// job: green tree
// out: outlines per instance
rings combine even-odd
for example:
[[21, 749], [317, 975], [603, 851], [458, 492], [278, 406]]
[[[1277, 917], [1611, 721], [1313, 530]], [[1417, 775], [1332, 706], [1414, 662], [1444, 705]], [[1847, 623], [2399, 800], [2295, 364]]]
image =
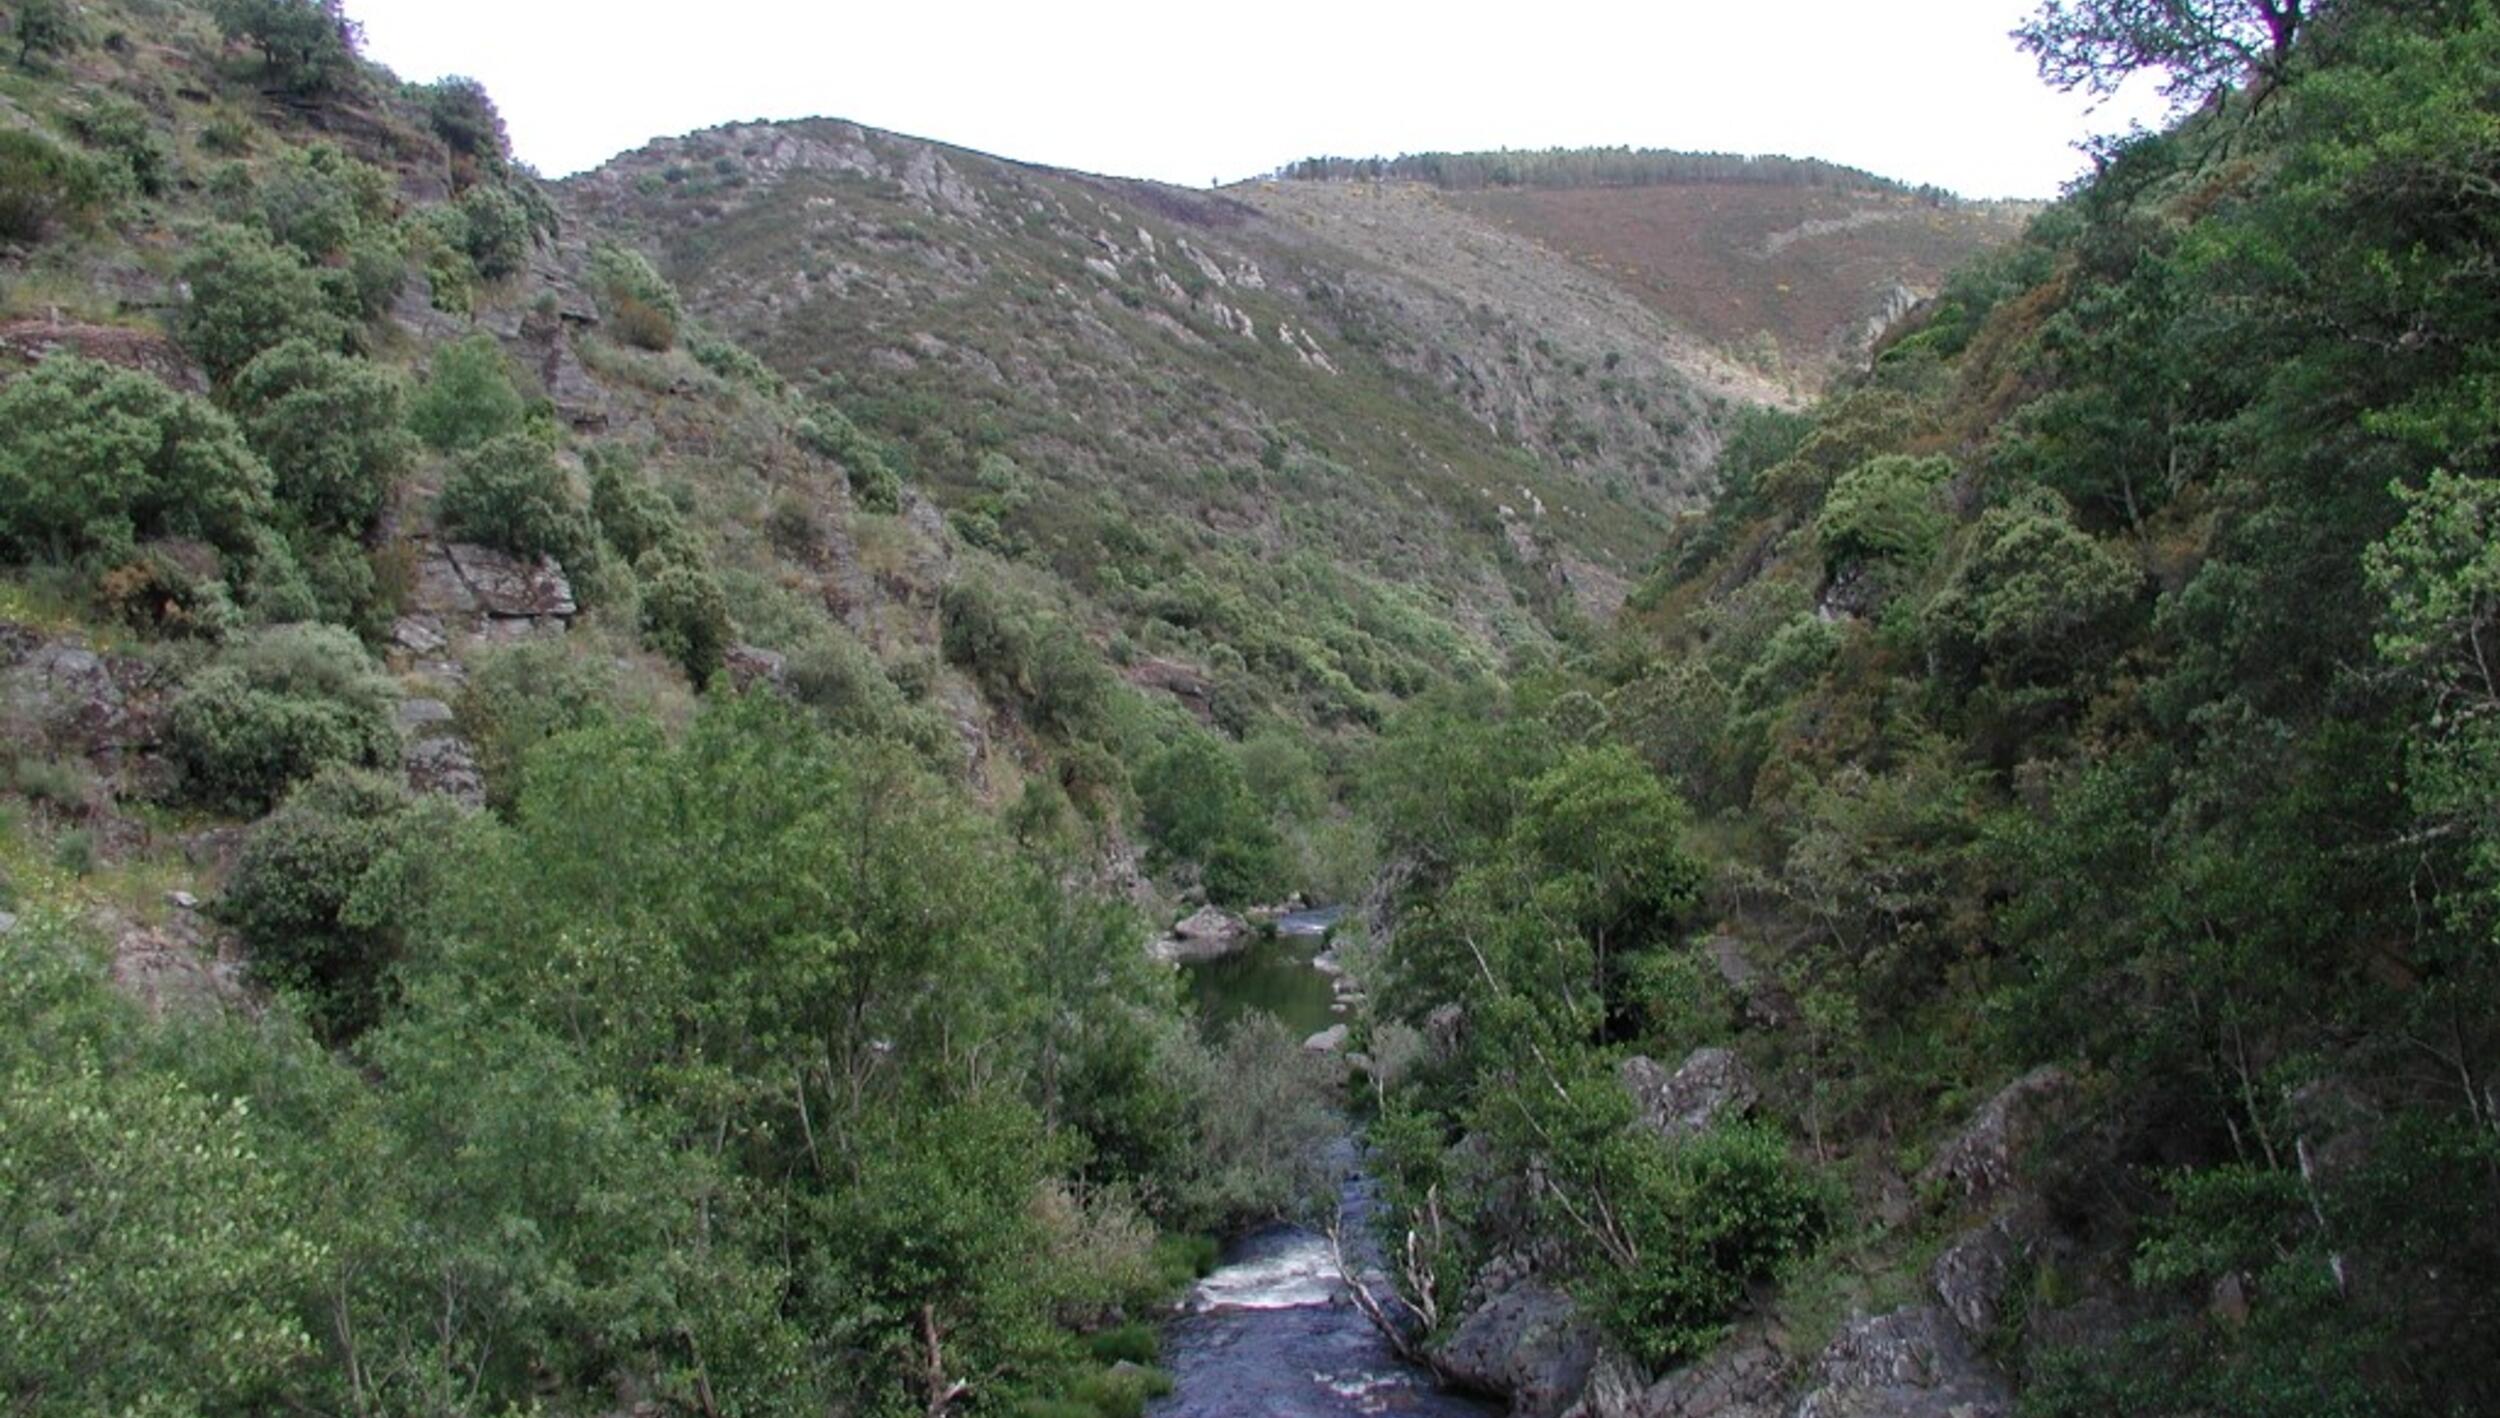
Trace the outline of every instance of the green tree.
[[168, 536], [198, 537], [230, 549], [246, 547], [253, 527], [270, 511], [271, 475], [227, 417], [199, 398], [176, 393], [149, 376], [73, 356], [56, 356], [0, 390], [0, 535], [17, 555], [61, 558], [90, 551], [111, 558], [126, 557], [140, 539]]
[[176, 319], [178, 338], [219, 384], [227, 383], [258, 355], [296, 339], [322, 350], [343, 349], [348, 335], [347, 324], [336, 312], [320, 277], [294, 250], [276, 245], [258, 231], [221, 225], [206, 232], [187, 252], [180, 271], [189, 294]]
[[261, 54], [265, 76], [284, 91], [303, 96], [320, 96], [338, 88], [354, 75], [362, 28], [347, 16], [340, 0], [214, 0], [213, 11], [226, 38], [248, 43]]
[[32, 68], [35, 55], [56, 56], [66, 53], [80, 42], [81, 34], [75, 9], [69, 0], [20, 0], [11, 19], [12, 30], [18, 42], [18, 63], [21, 68]]
[[645, 640], [653, 649], [679, 665], [695, 685], [704, 685], [719, 671], [735, 634], [725, 593], [717, 577], [705, 568], [679, 561], [647, 557], [642, 567], [642, 627]]
[[0, 131], [0, 239], [29, 244], [43, 239], [63, 219], [84, 220], [105, 203], [107, 188], [95, 165], [36, 132], [13, 128]]
[[411, 402], [408, 417], [410, 427], [426, 444], [442, 452], [457, 452], [521, 430], [527, 409], [514, 384], [503, 352], [492, 336], [480, 331], [435, 351], [427, 379]]
[[280, 799], [292, 785], [332, 766], [388, 768], [399, 762], [399, 740], [392, 714], [398, 691], [351, 634], [334, 626], [305, 624], [271, 627], [232, 647], [189, 681], [172, 706], [168, 733], [191, 798], [237, 813], [259, 813]]
[[295, 339], [260, 354], [239, 372], [227, 394], [253, 447], [271, 466], [277, 503], [311, 529], [360, 536], [372, 527], [412, 456], [412, 441], [402, 427], [405, 390], [398, 377], [375, 366]]
[[2163, 91], [2181, 108], [2202, 103], [2217, 90], [2250, 79], [2272, 82], [2284, 78], [2296, 42], [2317, 6], [2313, 0], [2045, 0], [2036, 13], [2014, 32], [2016, 40], [2037, 59], [2042, 78], [2056, 87], [2108, 96], [2134, 74], [2154, 69], [2163, 75]]
[[437, 518], [448, 535], [524, 556], [546, 555], [574, 564], [590, 552], [592, 531], [571, 479], [542, 440], [525, 433], [492, 437], [460, 454], [446, 480], [437, 508]]

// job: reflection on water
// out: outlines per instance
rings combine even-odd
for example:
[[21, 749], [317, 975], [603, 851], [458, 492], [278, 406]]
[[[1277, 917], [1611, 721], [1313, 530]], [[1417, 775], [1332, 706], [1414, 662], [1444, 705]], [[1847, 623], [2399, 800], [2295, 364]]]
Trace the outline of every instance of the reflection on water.
[[1332, 1010], [1334, 997], [1331, 979], [1310, 966], [1323, 944], [1326, 932], [1345, 914], [1341, 906], [1294, 912], [1277, 920], [1275, 938], [1254, 941], [1247, 949], [1225, 958], [1192, 966], [1186, 972], [1201, 1020], [1210, 1036], [1221, 1036], [1237, 1020], [1253, 1010], [1273, 1014], [1297, 1034], [1306, 1035], [1324, 1030], [1339, 1020]]

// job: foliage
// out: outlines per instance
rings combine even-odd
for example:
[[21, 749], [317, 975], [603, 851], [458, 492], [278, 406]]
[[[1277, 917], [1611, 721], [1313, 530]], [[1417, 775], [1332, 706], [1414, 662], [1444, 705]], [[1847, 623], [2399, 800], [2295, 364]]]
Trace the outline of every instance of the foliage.
[[16, 556], [61, 559], [86, 552], [126, 560], [140, 540], [171, 536], [198, 537], [230, 549], [246, 545], [251, 528], [270, 510], [271, 476], [230, 419], [202, 400], [175, 392], [151, 377], [75, 356], [55, 356], [0, 391], [0, 537]]
[[643, 635], [651, 648], [680, 666], [695, 685], [705, 685], [721, 668], [734, 635], [727, 599], [718, 579], [709, 569], [683, 562], [647, 556], [639, 570], [643, 580], [641, 610]]
[[362, 536], [380, 516], [397, 478], [410, 463], [411, 441], [402, 428], [405, 391], [398, 377], [380, 368], [295, 340], [261, 353], [239, 371], [227, 395], [248, 440], [270, 467], [277, 505], [312, 530]]
[[21, 0], [11, 16], [11, 31], [18, 44], [17, 64], [22, 68], [32, 67], [35, 56], [57, 57], [70, 51], [83, 40], [75, 6], [68, 0]]
[[1876, 561], [1903, 562], [1915, 567], [1933, 552], [1946, 526], [1939, 494], [1952, 469], [1946, 460], [1878, 457], [1840, 476], [1827, 494], [1817, 528], [1827, 567], [1835, 569]]
[[202, 234], [183, 259], [182, 278], [189, 293], [175, 324], [182, 343], [219, 384], [227, 383], [258, 355], [294, 340], [325, 350], [342, 349], [349, 332], [318, 276], [299, 254], [250, 229], [219, 225]]
[[1186, 733], [1146, 763], [1137, 775], [1136, 787], [1148, 838], [1167, 860], [1197, 862], [1208, 898], [1218, 904], [1244, 905], [1281, 896], [1286, 885], [1280, 844], [1263, 807], [1252, 795], [1238, 759], [1222, 742], [1203, 732]]
[[282, 90], [300, 96], [320, 96], [341, 87], [354, 74], [361, 29], [346, 14], [340, 0], [213, 0], [212, 10], [227, 39], [248, 42], [261, 56], [264, 75]]
[[0, 130], [0, 240], [29, 244], [44, 238], [59, 222], [86, 217], [104, 202], [105, 186], [94, 165], [38, 133], [18, 128]]
[[403, 922], [421, 897], [401, 844], [414, 832], [429, 830], [430, 815], [419, 811], [403, 786], [385, 777], [342, 767], [328, 767], [294, 789], [277, 811], [254, 826], [215, 909], [250, 952], [254, 975], [261, 983], [302, 996], [307, 1016], [332, 1039], [349, 1037], [378, 1022], [384, 1009]]
[[443, 452], [460, 452], [521, 430], [526, 410], [499, 344], [489, 335], [481, 331], [436, 349], [426, 381], [409, 403], [408, 426], [429, 446]]
[[559, 735], [602, 726], [612, 719], [621, 698], [614, 671], [603, 659], [578, 655], [562, 642], [533, 640], [502, 648], [474, 662], [454, 710], [461, 731], [474, 747], [490, 806], [509, 811], [520, 795], [522, 763], [538, 744]]
[[435, 513], [446, 534], [525, 557], [550, 556], [569, 565], [579, 562], [591, 549], [591, 528], [572, 481], [543, 440], [527, 432], [490, 437], [459, 454], [446, 478]]
[[2163, 91], [2181, 108], [2201, 103], [2217, 90], [2253, 75], [2265, 80], [2281, 80], [2310, 7], [2301, 0], [2044, 0], [2039, 10], [2014, 33], [2019, 43], [2036, 57], [2042, 78], [2060, 89], [2083, 89], [2106, 98], [2135, 73], [2153, 69], [2163, 74]]
[[458, 244], [480, 278], [495, 282], [513, 276], [523, 268], [535, 244], [536, 224], [529, 206], [500, 184], [480, 184], [465, 191], [453, 206], [458, 218]]
[[492, 164], [508, 161], [510, 153], [509, 139], [502, 116], [484, 85], [474, 78], [451, 74], [420, 90], [428, 124], [455, 153]]
[[833, 461], [841, 467], [860, 506], [867, 511], [891, 514], [900, 510], [901, 481], [876, 446], [841, 410], [819, 405], [795, 424], [795, 435], [803, 447], [820, 457]]
[[183, 769], [185, 791], [196, 801], [235, 813], [258, 813], [279, 800], [292, 785], [332, 766], [385, 768], [397, 765], [400, 746], [392, 715], [397, 693], [353, 636], [330, 625], [274, 626], [236, 644], [186, 684], [170, 711], [169, 734], [173, 755]]
[[603, 314], [627, 343], [646, 350], [664, 351], [673, 347], [685, 313], [677, 293], [640, 251], [613, 243], [600, 243], [592, 249], [587, 274], [600, 302]]

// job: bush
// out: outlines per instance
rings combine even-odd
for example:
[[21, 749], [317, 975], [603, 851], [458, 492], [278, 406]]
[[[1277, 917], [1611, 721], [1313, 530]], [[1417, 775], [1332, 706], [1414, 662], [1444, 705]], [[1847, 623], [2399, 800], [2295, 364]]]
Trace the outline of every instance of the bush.
[[1639, 1259], [1628, 1265], [1598, 1265], [1585, 1286], [1601, 1323], [1639, 1361], [1661, 1369], [1692, 1361], [1718, 1341], [1746, 1302], [1749, 1287], [1774, 1279], [1810, 1251], [1829, 1227], [1836, 1205], [1825, 1187], [1791, 1159], [1785, 1141], [1765, 1126], [1723, 1125], [1668, 1147], [1641, 1133], [1619, 1134], [1610, 1144], [1609, 1182], [1617, 1189], [1616, 1212], [1632, 1233]]
[[56, 56], [67, 52], [82, 40], [76, 12], [69, 0], [21, 0], [12, 18], [12, 30], [18, 42], [17, 63], [23, 68], [32, 68], [35, 55]]
[[591, 548], [590, 527], [569, 478], [545, 444], [526, 434], [508, 434], [488, 440], [458, 457], [437, 505], [437, 518], [447, 535], [524, 556], [550, 555], [564, 562], [580, 562]]
[[335, 1041], [354, 1035], [376, 1021], [386, 1001], [388, 972], [399, 950], [399, 928], [407, 903], [394, 855], [416, 818], [414, 801], [401, 782], [372, 773], [333, 767], [297, 787], [276, 812], [255, 826], [239, 857], [215, 914], [239, 934], [260, 983], [300, 994], [323, 1033]]
[[491, 335], [480, 331], [435, 352], [427, 381], [410, 404], [409, 427], [429, 446], [445, 452], [468, 449], [495, 438], [521, 430], [525, 416], [525, 405], [513, 382], [502, 350]]
[[170, 157], [148, 113], [137, 104], [122, 98], [106, 98], [70, 116], [69, 125], [80, 140], [107, 155], [111, 184], [121, 191], [149, 197], [162, 196], [170, 175]]
[[699, 564], [702, 558], [676, 506], [620, 452], [596, 449], [589, 459], [592, 513], [601, 534], [619, 554], [635, 564], [654, 554], [660, 561]]
[[294, 250], [279, 246], [257, 231], [223, 224], [204, 233], [185, 260], [180, 271], [190, 294], [177, 319], [177, 336], [220, 385], [229, 381], [258, 355], [295, 339], [320, 349], [335, 350], [344, 347], [349, 329], [331, 305], [330, 293], [316, 273]]
[[455, 153], [499, 164], [509, 158], [509, 140], [504, 121], [484, 85], [474, 78], [454, 75], [419, 90], [431, 128]]
[[342, 86], [354, 73], [360, 28], [344, 14], [342, 0], [214, 0], [214, 14], [227, 39], [247, 42], [260, 52], [266, 77], [284, 90], [300, 96], [316, 96]]
[[1164, 858], [1199, 862], [1208, 899], [1226, 905], [1245, 904], [1281, 895], [1286, 886], [1282, 848], [1266, 813], [1249, 789], [1238, 760], [1220, 741], [1202, 732], [1191, 732], [1150, 760], [1138, 776], [1137, 789], [1149, 837]]
[[652, 648], [680, 665], [694, 684], [701, 686], [719, 671], [733, 636], [726, 596], [719, 581], [708, 570], [681, 562], [662, 562], [646, 557], [642, 595], [642, 619], [645, 638]]
[[478, 185], [463, 194], [455, 206], [460, 220], [460, 245], [478, 276], [489, 281], [502, 280], [518, 273], [526, 263], [533, 245], [533, 226], [529, 208], [500, 186]]
[[367, 230], [389, 224], [394, 188], [388, 173], [352, 157], [331, 143], [321, 142], [285, 151], [250, 195], [250, 213], [273, 239], [318, 264], [341, 254]]
[[301, 624], [271, 628], [236, 646], [191, 681], [176, 700], [170, 718], [170, 740], [190, 798], [209, 806], [244, 815], [263, 812], [292, 786], [331, 766], [382, 768], [397, 764], [399, 745], [392, 712], [397, 693], [351, 634], [331, 625]]
[[20, 556], [64, 557], [88, 551], [123, 559], [141, 538], [195, 536], [229, 548], [248, 545], [251, 531], [270, 508], [270, 475], [230, 419], [202, 399], [177, 393], [151, 377], [75, 356], [56, 356], [0, 390], [0, 542]]
[[31, 243], [42, 239], [58, 222], [86, 217], [102, 204], [105, 194], [103, 179], [93, 164], [32, 131], [0, 128], [0, 241]]
[[588, 274], [605, 316], [624, 342], [653, 352], [673, 348], [683, 313], [678, 293], [639, 251], [604, 241], [592, 249]]
[[1931, 555], [1942, 535], [1946, 518], [1937, 493], [1951, 474], [1951, 464], [1943, 458], [1913, 458], [1891, 454], [1862, 463], [1840, 477], [1829, 492], [1817, 529], [1828, 569], [1877, 560], [1892, 560], [1916, 564]]
[[861, 509], [890, 515], [900, 509], [901, 481], [872, 441], [840, 410], [820, 406], [798, 422], [793, 431], [804, 449], [840, 465]]
[[460, 731], [474, 743], [490, 806], [508, 810], [519, 794], [522, 761], [530, 749], [556, 735], [595, 726], [609, 721], [617, 699], [616, 676], [606, 658], [576, 656], [564, 640], [526, 641], [491, 653], [473, 664], [456, 710]]
[[239, 373], [228, 395], [250, 442], [271, 467], [277, 501], [310, 528], [361, 535], [373, 525], [385, 505], [394, 482], [410, 460], [412, 440], [401, 427], [404, 390], [398, 377], [362, 360], [350, 359], [297, 339], [259, 355]]

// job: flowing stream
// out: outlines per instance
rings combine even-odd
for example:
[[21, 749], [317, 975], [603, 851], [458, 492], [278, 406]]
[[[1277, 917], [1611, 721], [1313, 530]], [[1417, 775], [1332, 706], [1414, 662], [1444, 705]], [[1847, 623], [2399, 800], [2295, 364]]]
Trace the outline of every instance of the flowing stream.
[[[1383, 1414], [1485, 1418], [1499, 1408], [1438, 1390], [1430, 1373], [1405, 1363], [1349, 1300], [1327, 1238], [1300, 1227], [1275, 1224], [1233, 1242], [1218, 1269], [1196, 1284], [1165, 1333], [1162, 1363], [1175, 1377], [1175, 1391], [1147, 1410], [1160, 1418], [1315, 1418]], [[1279, 919], [1277, 937], [1229, 958], [1192, 967], [1192, 988], [1209, 1029], [1220, 1030], [1253, 1008], [1275, 1014], [1298, 1034], [1315, 1033], [1336, 1022], [1332, 981], [1310, 964], [1341, 909], [1297, 912]], [[1361, 1172], [1355, 1141], [1339, 1139], [1331, 1159], [1345, 1176], [1340, 1208], [1349, 1255], [1376, 1295], [1388, 1296], [1369, 1222], [1378, 1203], [1373, 1182]]]

